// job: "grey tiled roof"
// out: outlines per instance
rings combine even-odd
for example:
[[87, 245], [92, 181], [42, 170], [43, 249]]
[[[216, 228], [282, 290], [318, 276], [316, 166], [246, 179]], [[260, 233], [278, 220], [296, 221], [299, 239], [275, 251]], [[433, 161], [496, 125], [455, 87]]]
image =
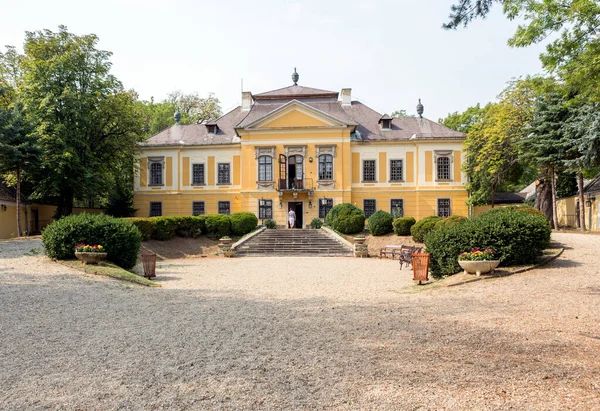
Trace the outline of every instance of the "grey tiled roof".
[[591, 181], [584, 187], [584, 193], [591, 193], [600, 192], [600, 174], [599, 174]]
[[4, 183], [0, 182], [0, 200], [14, 202], [16, 199], [16, 194], [14, 189], [7, 187]]
[[249, 111], [242, 111], [239, 106], [210, 124], [218, 124], [218, 132], [210, 135], [205, 124], [183, 125], [175, 125], [163, 131], [148, 139], [141, 146], [187, 145], [208, 145], [235, 144], [240, 142], [236, 129], [244, 128], [258, 120], [290, 104], [297, 102], [302, 105], [308, 106], [348, 126], [355, 126], [361, 141], [375, 141], [421, 139], [464, 139], [466, 135], [427, 119], [414, 117], [392, 118], [392, 127], [388, 130], [382, 130], [379, 121], [383, 115], [357, 101], [352, 101], [351, 105], [343, 105], [336, 99], [339, 93], [299, 86], [291, 86], [265, 93], [254, 95], [255, 101]]

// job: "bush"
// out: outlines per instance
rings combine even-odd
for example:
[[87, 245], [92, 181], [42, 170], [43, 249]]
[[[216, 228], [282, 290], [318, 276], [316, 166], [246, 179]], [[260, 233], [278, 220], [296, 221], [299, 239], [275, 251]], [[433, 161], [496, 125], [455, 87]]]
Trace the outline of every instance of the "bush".
[[135, 265], [141, 242], [141, 233], [133, 222], [101, 214], [93, 215], [82, 213], [82, 214], [65, 217], [51, 224], [44, 229], [42, 236], [43, 245], [48, 256], [55, 259], [67, 259], [74, 258], [74, 248], [76, 244], [81, 243], [102, 245], [108, 254], [107, 259], [124, 268], [130, 268]]
[[370, 216], [368, 220], [368, 228], [370, 232], [373, 236], [379, 236], [384, 235], [393, 231], [393, 219], [391, 214], [385, 211], [379, 210]]
[[151, 239], [153, 235], [155, 227], [155, 221], [149, 218], [144, 218], [138, 217], [140, 218], [125, 218], [125, 220], [131, 221], [138, 229], [140, 232], [142, 241], [147, 241]]
[[328, 213], [326, 217], [326, 222], [329, 227], [344, 234], [352, 234], [360, 232], [364, 229], [365, 216], [363, 211], [353, 205], [348, 203], [340, 204], [333, 207]]
[[310, 228], [313, 229], [319, 229], [321, 228], [323, 224], [322, 220], [318, 218], [314, 218], [311, 222], [310, 224]]
[[225, 236], [229, 236], [231, 233], [231, 223], [228, 215], [216, 214], [211, 214], [206, 216], [205, 222], [207, 235], [210, 238], [214, 239], [218, 239]]
[[430, 216], [421, 220], [415, 224], [410, 228], [410, 232], [415, 242], [424, 242], [425, 237], [429, 232], [434, 231], [435, 225], [438, 221], [442, 220], [442, 217], [436, 216]]
[[454, 215], [442, 219], [435, 224], [434, 229], [438, 229], [445, 226], [450, 226], [460, 224], [468, 220], [468, 218], [463, 216], [458, 215]]
[[396, 235], [401, 236], [406, 236], [411, 234], [411, 228], [417, 221], [412, 217], [401, 217], [393, 220], [393, 228]]
[[264, 222], [264, 226], [268, 229], [276, 229], [277, 227], [277, 226], [276, 222], [272, 219], [269, 219]]
[[254, 213], [248, 212], [240, 212], [229, 215], [231, 226], [231, 232], [235, 235], [241, 236], [246, 234], [250, 232], [256, 228], [258, 223], [258, 219]]
[[205, 220], [206, 216], [183, 216], [179, 217], [172, 217], [176, 223], [176, 232], [177, 236], [183, 237], [187, 237], [196, 238], [207, 232], [206, 231]]
[[494, 255], [503, 265], [530, 264], [536, 262], [550, 243], [550, 226], [547, 218], [543, 215], [506, 208], [499, 211], [487, 212], [479, 216], [456, 225], [448, 225], [435, 230], [428, 235], [425, 240], [426, 250], [431, 253], [430, 268], [434, 277], [453, 274], [461, 270], [457, 260], [459, 253], [470, 251], [474, 248], [490, 248], [494, 250]]
[[154, 221], [154, 229], [152, 237], [154, 239], [162, 241], [166, 241], [172, 239], [176, 234], [179, 224], [178, 217], [164, 217], [153, 217], [149, 218]]

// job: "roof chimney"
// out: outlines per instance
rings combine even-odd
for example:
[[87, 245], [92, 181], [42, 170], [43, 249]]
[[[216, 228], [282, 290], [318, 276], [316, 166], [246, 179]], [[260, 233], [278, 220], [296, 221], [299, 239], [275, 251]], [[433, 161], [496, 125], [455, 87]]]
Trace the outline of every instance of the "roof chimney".
[[342, 106], [350, 106], [351, 104], [351, 88], [345, 88], [341, 90], [342, 102]]
[[242, 92], [242, 106], [241, 111], [249, 111], [251, 107], [252, 103], [252, 96], [251, 92]]

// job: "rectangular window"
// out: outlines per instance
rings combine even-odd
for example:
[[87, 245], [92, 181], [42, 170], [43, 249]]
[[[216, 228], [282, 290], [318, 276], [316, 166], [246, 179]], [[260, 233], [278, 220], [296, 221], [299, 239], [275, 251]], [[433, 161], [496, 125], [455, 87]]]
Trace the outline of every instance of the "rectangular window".
[[162, 202], [150, 202], [150, 214], [149, 212], [150, 217], [162, 216]]
[[258, 158], [258, 181], [272, 181], [273, 177], [272, 176], [272, 157], [267, 155], [263, 155]]
[[447, 156], [441, 156], [437, 158], [436, 162], [437, 176], [437, 180], [449, 180], [451, 179], [450, 168], [450, 158]]
[[192, 215], [195, 216], [204, 215], [205, 213], [205, 202], [203, 201], [192, 202]]
[[333, 199], [329, 198], [323, 198], [319, 199], [319, 218], [320, 218], [324, 219], [333, 206]]
[[149, 165], [150, 175], [150, 185], [155, 186], [159, 186], [163, 185], [163, 166], [162, 161], [150, 161]]
[[218, 184], [230, 184], [230, 164], [228, 163], [218, 163]]
[[395, 218], [403, 217], [404, 215], [403, 203], [403, 199], [391, 199], [390, 204], [390, 212], [392, 216], [395, 220]]
[[272, 217], [272, 200], [265, 200], [261, 199], [260, 201], [259, 199], [259, 219], [271, 219]]
[[205, 183], [205, 179], [204, 164], [193, 164], [192, 167], [192, 185], [204, 185]]
[[363, 208], [365, 215], [366, 218], [368, 218], [373, 214], [376, 212], [376, 200], [374, 199], [364, 199], [363, 202]]
[[319, 156], [319, 180], [333, 180], [333, 156], [329, 154], [324, 154]]
[[218, 201], [218, 213], [221, 214], [229, 215], [230, 213], [230, 202], [228, 201]]
[[443, 217], [448, 217], [451, 215], [450, 200], [449, 198], [441, 198], [437, 200], [438, 210], [438, 216]]
[[376, 160], [364, 160], [363, 163], [363, 181], [366, 182], [376, 182]]
[[390, 160], [390, 180], [393, 181], [403, 181], [403, 160]]

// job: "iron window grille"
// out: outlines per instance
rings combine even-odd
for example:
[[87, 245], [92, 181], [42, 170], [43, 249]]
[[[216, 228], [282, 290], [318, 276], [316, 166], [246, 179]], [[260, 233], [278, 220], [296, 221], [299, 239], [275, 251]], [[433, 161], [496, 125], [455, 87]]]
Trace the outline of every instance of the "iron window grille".
[[192, 215], [195, 216], [204, 215], [205, 213], [205, 202], [203, 201], [199, 201], [197, 202], [193, 202], [192, 205]]
[[403, 160], [390, 160], [390, 177], [391, 181], [403, 181]]
[[442, 198], [444, 199], [439, 199], [437, 200], [438, 210], [438, 216], [443, 217], [449, 217], [451, 214], [450, 199], [448, 198]]
[[443, 156], [441, 156], [437, 158], [437, 179], [440, 180], [450, 180], [450, 161], [449, 157]]
[[328, 213], [333, 207], [333, 199], [329, 198], [323, 198], [319, 200], [319, 218], [320, 218], [324, 219]]
[[204, 185], [205, 183], [205, 177], [204, 164], [193, 164], [192, 169], [192, 184], [195, 185]]
[[259, 181], [273, 181], [272, 166], [272, 157], [270, 156], [264, 155], [259, 157], [259, 161], [258, 178]]
[[395, 219], [395, 218], [399, 218], [404, 216], [403, 201], [403, 199], [391, 199], [390, 205], [390, 209], [392, 217]]
[[333, 156], [329, 154], [319, 155], [319, 180], [333, 180]]
[[261, 200], [263, 199], [259, 200], [259, 219], [272, 219], [272, 200]]
[[162, 216], [162, 202], [150, 202], [150, 214], [149, 212], [150, 217], [153, 217]]
[[230, 213], [230, 201], [218, 201], [218, 213], [221, 214], [229, 215]]
[[376, 161], [374, 160], [364, 160], [363, 163], [363, 181], [368, 182], [375, 182], [376, 180]]
[[152, 162], [150, 165], [150, 185], [163, 185], [163, 166], [161, 162]]
[[219, 163], [218, 166], [218, 184], [230, 184], [230, 164], [228, 163]]
[[363, 208], [365, 215], [366, 218], [368, 218], [373, 214], [376, 212], [376, 200], [374, 199], [364, 199], [363, 202]]

